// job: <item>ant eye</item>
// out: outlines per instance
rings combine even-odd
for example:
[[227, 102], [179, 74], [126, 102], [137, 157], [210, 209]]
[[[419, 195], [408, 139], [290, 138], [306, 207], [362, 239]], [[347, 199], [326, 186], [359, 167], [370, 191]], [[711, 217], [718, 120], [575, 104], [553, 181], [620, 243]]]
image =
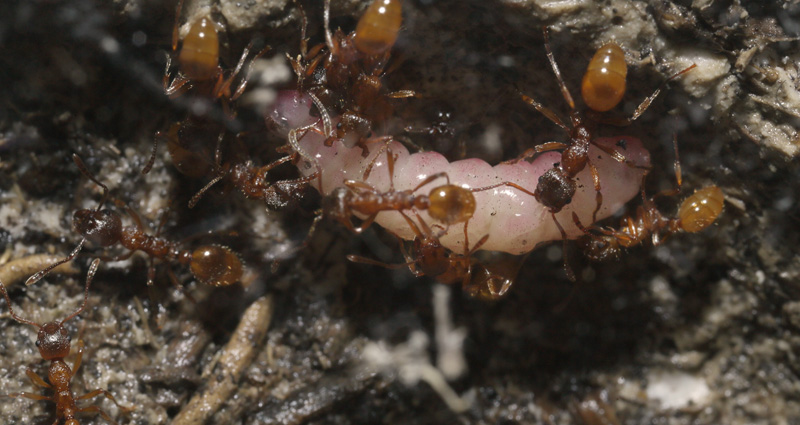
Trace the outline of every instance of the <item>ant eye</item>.
[[39, 340], [38, 339], [35, 343], [35, 344], [38, 348], [41, 344], [41, 341]]

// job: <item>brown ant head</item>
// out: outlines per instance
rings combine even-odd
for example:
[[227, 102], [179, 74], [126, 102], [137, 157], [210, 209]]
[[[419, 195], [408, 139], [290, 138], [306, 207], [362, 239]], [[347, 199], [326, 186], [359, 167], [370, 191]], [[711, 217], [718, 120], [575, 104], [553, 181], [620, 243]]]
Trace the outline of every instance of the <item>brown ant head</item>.
[[717, 186], [710, 186], [697, 191], [683, 202], [680, 207], [678, 215], [681, 227], [688, 232], [698, 232], [710, 226], [717, 218], [722, 211], [724, 202], [724, 194]]
[[39, 330], [36, 345], [40, 352], [41, 357], [46, 360], [62, 359], [68, 355], [70, 351], [70, 346], [71, 338], [65, 328], [58, 322], [49, 322], [41, 326]]
[[430, 205], [428, 209], [428, 214], [434, 219], [445, 224], [449, 225], [468, 221], [473, 215], [476, 209], [476, 202], [473, 194], [470, 190], [454, 185], [444, 185], [435, 188], [429, 193]]
[[416, 254], [418, 267], [422, 270], [425, 275], [435, 277], [443, 274], [449, 269], [450, 263], [447, 249], [441, 245], [438, 237], [414, 238], [414, 251]]
[[230, 285], [239, 281], [243, 272], [243, 267], [241, 262], [237, 256], [227, 247], [215, 245], [206, 245], [198, 248], [193, 252], [190, 266], [190, 270], [193, 275], [198, 281], [214, 286], [225, 286]]
[[570, 203], [576, 191], [576, 184], [574, 180], [567, 175], [558, 167], [553, 167], [540, 176], [534, 193], [535, 199], [550, 210], [550, 212], [557, 213], [565, 206]]
[[80, 209], [75, 212], [73, 218], [73, 226], [75, 230], [88, 240], [97, 245], [105, 247], [113, 244], [117, 242], [122, 228], [122, 224], [119, 215], [112, 211], [108, 210], [96, 210]]
[[601, 262], [616, 261], [620, 259], [621, 250], [619, 242], [614, 236], [600, 235], [584, 235], [577, 239], [577, 244], [589, 260], [595, 262]]

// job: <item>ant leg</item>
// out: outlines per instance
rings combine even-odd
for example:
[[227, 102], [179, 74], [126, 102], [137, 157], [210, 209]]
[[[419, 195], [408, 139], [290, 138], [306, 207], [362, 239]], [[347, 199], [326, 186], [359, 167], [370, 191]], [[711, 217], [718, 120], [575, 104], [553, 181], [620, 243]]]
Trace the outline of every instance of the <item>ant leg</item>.
[[165, 134], [161, 131], [157, 131], [154, 137], [153, 144], [150, 157], [148, 161], [143, 168], [141, 172], [142, 175], [146, 175], [150, 172], [154, 164], [156, 158], [159, 139], [166, 138]]
[[71, 376], [75, 376], [77, 373], [82, 363], [82, 359], [84, 350], [84, 343], [82, 339], [78, 339], [78, 352], [75, 360], [73, 364], [72, 372]]
[[552, 219], [558, 228], [562, 236], [563, 246], [563, 251], [564, 269], [568, 279], [573, 282], [577, 281], [576, 280], [575, 275], [569, 264], [567, 256], [567, 241], [568, 241], [566, 233], [561, 225], [558, 221], [554, 213], [551, 212]]
[[448, 185], [450, 184], [450, 180], [448, 174], [445, 172], [439, 172], [429, 176], [423, 180], [416, 186], [412, 190], [411, 192], [415, 192], [424, 186], [440, 178], [445, 178]]
[[[132, 410], [127, 407], [120, 405], [114, 396], [108, 391], [104, 389], [96, 389], [77, 398], [76, 397], [76, 401], [81, 400], [87, 400], [102, 394], [108, 399], [112, 401], [122, 410], [128, 412]], [[87, 411], [82, 408], [80, 411]], [[92, 405], [88, 407], [93, 407]], [[109, 419], [105, 417], [105, 415], [104, 418]]]
[[[271, 50], [271, 46], [266, 46], [253, 57], [248, 65], [247, 70], [239, 85], [236, 90], [231, 97], [230, 100], [232, 102], [238, 99], [244, 92], [246, 87], [249, 80], [249, 75], [251, 74], [254, 62], [265, 54]], [[237, 65], [237, 68], [233, 75], [238, 74], [240, 65]], [[240, 60], [240, 64], [244, 61], [245, 52]]]
[[531, 97], [521, 93], [520, 94], [523, 101], [527, 103], [559, 127], [568, 132], [570, 131], [569, 127], [550, 109], [546, 107]]
[[502, 162], [504, 164], [515, 164], [523, 160], [532, 158], [540, 153], [556, 150], [563, 150], [569, 147], [567, 144], [559, 142], [547, 142], [536, 146], [532, 148], [527, 149], [519, 156], [517, 158]]
[[551, 49], [549, 39], [549, 32], [546, 26], [543, 29], [544, 43], [548, 59], [558, 82], [564, 98], [571, 110], [575, 110], [575, 103], [563, 79]]
[[506, 186], [514, 188], [528, 195], [535, 197], [535, 194], [527, 189], [513, 182], [506, 181], [504, 182], [498, 183], [488, 186], [478, 188], [474, 188], [468, 189], [472, 192], [479, 192], [493, 189], [502, 186]]
[[387, 156], [387, 164], [389, 167], [389, 175], [391, 183], [390, 190], [394, 190], [393, 181], [394, 159], [389, 148], [390, 143], [394, 140], [392, 136], [382, 136], [375, 139], [370, 139], [370, 143], [384, 142], [384, 145], [379, 149], [374, 158], [370, 161], [362, 174], [362, 180], [367, 180], [377, 160], [382, 153], [386, 152]]
[[674, 169], [676, 181], [676, 188], [662, 191], [653, 196], [654, 201], [657, 197], [668, 196], [674, 196], [680, 193], [682, 185], [682, 174], [680, 162], [679, 157], [677, 141], [677, 135], [674, 134], [673, 137], [674, 153], [675, 151]]
[[[111, 418], [108, 414], [99, 407], [95, 405], [91, 405], [81, 408], [77, 409], [78, 412], [85, 413], [95, 413], [100, 415], [104, 419], [110, 423], [114, 425], [118, 425], [118, 423]], [[124, 410], [124, 407], [117, 404], [120, 408]]]
[[374, 213], [369, 216], [364, 220], [362, 222], [359, 227], [353, 228], [353, 230], [356, 234], [360, 234], [361, 233], [365, 230], [373, 223], [376, 218], [378, 214]]
[[599, 174], [597, 169], [593, 163], [589, 162], [590, 173], [592, 178], [594, 187], [596, 194], [596, 207], [592, 214], [592, 223], [595, 223], [597, 220], [596, 216], [602, 206], [603, 198], [602, 194]]
[[413, 262], [394, 264], [387, 263], [365, 257], [356, 255], [347, 255], [346, 258], [350, 261], [355, 263], [364, 264], [381, 267], [388, 269], [393, 270], [399, 269], [404, 267], [408, 267], [414, 264]]
[[21, 398], [26, 398], [37, 401], [53, 401], [53, 398], [50, 396], [46, 396], [38, 394], [25, 392], [18, 393], [12, 393], [4, 395], [8, 397], [18, 398], [23, 397]]
[[53, 387], [39, 376], [30, 369], [26, 369], [26, 374], [34, 386], [38, 386], [39, 387], [49, 389]]

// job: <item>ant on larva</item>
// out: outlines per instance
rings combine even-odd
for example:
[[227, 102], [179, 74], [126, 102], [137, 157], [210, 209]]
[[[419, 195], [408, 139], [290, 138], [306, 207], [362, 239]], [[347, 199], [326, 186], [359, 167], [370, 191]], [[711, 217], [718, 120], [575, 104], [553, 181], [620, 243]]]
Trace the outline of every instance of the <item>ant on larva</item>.
[[374, 140], [374, 125], [384, 122], [393, 115], [394, 109], [389, 100], [416, 96], [413, 91], [405, 90], [386, 92], [382, 79], [385, 74], [390, 55], [402, 23], [402, 4], [400, 0], [374, 0], [359, 20], [356, 31], [346, 35], [339, 29], [332, 33], [329, 28], [330, 12], [330, 1], [325, 0], [324, 12], [325, 44], [316, 46], [309, 51], [305, 47], [305, 19], [304, 15], [300, 56], [289, 59], [297, 76], [299, 89], [309, 94], [316, 94], [336, 107], [342, 118], [336, 124], [335, 133], [327, 132], [326, 145], [330, 146], [334, 140], [356, 135], [356, 143], [366, 151], [366, 145]]
[[83, 302], [79, 308], [60, 322], [53, 321], [41, 324], [22, 318], [15, 313], [12, 307], [12, 303], [4, 284], [0, 280], [0, 289], [7, 302], [10, 316], [19, 323], [30, 325], [38, 328], [38, 335], [36, 345], [43, 360], [51, 362], [48, 371], [49, 384], [31, 370], [27, 369], [26, 373], [34, 385], [53, 390], [53, 395], [47, 396], [27, 392], [8, 394], [7, 397], [23, 397], [35, 400], [44, 400], [53, 402], [56, 406], [56, 425], [62, 421], [64, 425], [80, 425], [75, 416], [79, 413], [97, 413], [110, 422], [116, 424], [100, 407], [93, 405], [82, 407], [77, 406], [78, 401], [90, 399], [102, 395], [112, 401], [124, 412], [130, 412], [132, 408], [121, 406], [110, 392], [103, 389], [97, 389], [76, 398], [71, 390], [71, 380], [75, 375], [81, 365], [84, 347], [83, 340], [78, 340], [78, 353], [71, 369], [64, 360], [71, 352], [71, 338], [64, 326], [66, 322], [82, 313], [87, 305], [90, 286], [101, 259], [96, 259], [91, 263], [86, 280]]
[[145, 252], [150, 258], [147, 284], [152, 286], [155, 275], [154, 259], [188, 265], [192, 274], [198, 281], [214, 286], [226, 286], [238, 282], [243, 272], [243, 265], [237, 256], [227, 247], [216, 245], [204, 245], [192, 251], [179, 249], [178, 244], [158, 236], [149, 235], [142, 230], [143, 226], [141, 220], [135, 211], [120, 201], [114, 201], [119, 206], [124, 207], [134, 222], [134, 226], [123, 227], [119, 214], [109, 209], [101, 209], [109, 197], [108, 187], [93, 176], [78, 155], [73, 153], [73, 160], [82, 174], [103, 189], [103, 197], [95, 209], [78, 209], [73, 216], [73, 227], [83, 237], [78, 245], [67, 257], [31, 276], [25, 283], [29, 285], [39, 280], [55, 267], [73, 259], [87, 240], [99, 246], [104, 247], [120, 244], [129, 251], [125, 255], [108, 259], [112, 261], [126, 260], [137, 250]]
[[619, 229], [594, 226], [588, 229], [580, 225], [579, 221], [574, 217], [575, 222], [586, 234], [578, 240], [583, 247], [584, 253], [592, 261], [603, 261], [619, 258], [621, 248], [628, 248], [641, 244], [649, 238], [655, 247], [672, 234], [683, 231], [695, 233], [703, 230], [712, 224], [722, 212], [724, 201], [724, 193], [716, 186], [707, 186], [696, 191], [681, 203], [676, 218], [668, 218], [656, 208], [655, 198], [678, 195], [682, 186], [682, 178], [677, 146], [677, 141], [675, 141], [675, 174], [677, 186], [675, 189], [663, 191], [649, 198], [645, 194], [643, 177], [641, 193], [642, 203], [633, 214], [622, 219]]
[[[563, 79], [550, 47], [548, 32], [546, 27], [544, 31], [544, 42], [548, 58], [564, 98], [570, 108], [570, 126], [566, 125], [554, 112], [527, 95], [522, 94], [522, 99], [566, 132], [569, 137], [569, 142], [547, 142], [525, 151], [516, 161], [527, 159], [545, 151], [562, 150], [560, 160], [539, 178], [534, 194], [536, 200], [546, 207], [559, 230], [566, 246], [567, 235], [555, 215], [571, 202], [577, 189], [576, 176], [588, 166], [590, 171], [596, 195], [596, 206], [592, 216], [592, 223], [597, 222], [597, 214], [603, 203], [599, 173], [589, 154], [589, 146], [596, 146], [616, 160], [633, 168], [648, 169], [632, 162], [615, 148], [602, 147], [594, 140], [594, 121], [604, 121], [598, 118], [587, 120], [575, 107], [575, 103]], [[622, 50], [615, 43], [608, 43], [599, 49], [590, 62], [582, 83], [582, 94], [587, 105], [592, 111], [601, 112], [610, 110], [620, 102], [625, 91], [627, 68]], [[623, 121], [628, 124], [639, 118], [661, 91], [661, 86], [642, 102], [631, 117]], [[667, 78], [664, 84], [697, 66], [693, 65]], [[570, 278], [574, 281], [574, 275], [565, 261], [565, 270]]]

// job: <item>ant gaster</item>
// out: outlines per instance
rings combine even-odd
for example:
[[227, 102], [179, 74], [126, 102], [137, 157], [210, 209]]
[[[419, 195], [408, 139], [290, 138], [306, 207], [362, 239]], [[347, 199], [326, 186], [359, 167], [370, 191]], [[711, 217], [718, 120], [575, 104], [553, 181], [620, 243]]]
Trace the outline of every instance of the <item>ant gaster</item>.
[[77, 310], [60, 322], [54, 321], [41, 324], [22, 318], [14, 312], [11, 301], [4, 284], [0, 281], [0, 290], [5, 298], [9, 309], [9, 315], [18, 322], [38, 328], [38, 335], [36, 345], [43, 360], [51, 362], [48, 371], [48, 383], [30, 369], [25, 372], [34, 385], [53, 390], [53, 395], [47, 396], [26, 392], [11, 394], [7, 396], [50, 401], [56, 404], [56, 425], [62, 421], [64, 425], [80, 425], [75, 416], [79, 413], [93, 412], [101, 415], [105, 420], [117, 424], [100, 407], [93, 405], [82, 407], [77, 406], [77, 401], [90, 399], [102, 395], [114, 402], [123, 412], [128, 412], [132, 409], [120, 405], [111, 393], [103, 389], [97, 389], [76, 398], [73, 393], [71, 386], [71, 380], [77, 372], [81, 364], [84, 347], [83, 340], [78, 340], [78, 353], [71, 369], [64, 360], [69, 354], [71, 349], [71, 338], [64, 326], [65, 323], [80, 314], [86, 308], [90, 286], [96, 272], [100, 260], [96, 259], [91, 263], [86, 280], [83, 303]]
[[87, 240], [102, 247], [108, 247], [119, 243], [128, 250], [128, 254], [112, 259], [116, 261], [127, 259], [137, 250], [145, 252], [150, 258], [150, 265], [148, 269], [148, 285], [152, 285], [155, 273], [153, 259], [158, 258], [165, 261], [175, 261], [183, 265], [188, 265], [192, 274], [198, 281], [215, 286], [226, 286], [237, 282], [242, 275], [243, 267], [238, 257], [227, 247], [215, 245], [207, 245], [199, 247], [193, 251], [179, 249], [178, 244], [156, 235], [150, 235], [144, 232], [141, 220], [135, 212], [120, 201], [116, 201], [116, 205], [125, 207], [136, 225], [123, 227], [119, 214], [109, 209], [101, 209], [109, 196], [108, 187], [93, 176], [80, 158], [74, 153], [73, 159], [81, 173], [103, 189], [103, 198], [95, 209], [78, 209], [73, 216], [73, 227], [83, 237], [78, 245], [69, 256], [31, 276], [25, 283], [29, 285], [39, 280], [55, 267], [73, 259]]

